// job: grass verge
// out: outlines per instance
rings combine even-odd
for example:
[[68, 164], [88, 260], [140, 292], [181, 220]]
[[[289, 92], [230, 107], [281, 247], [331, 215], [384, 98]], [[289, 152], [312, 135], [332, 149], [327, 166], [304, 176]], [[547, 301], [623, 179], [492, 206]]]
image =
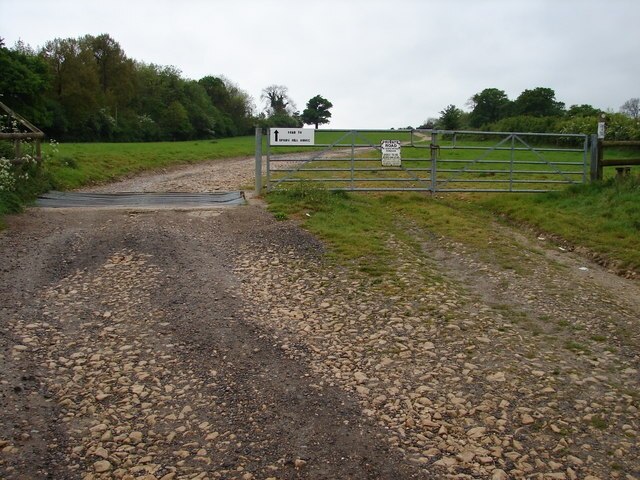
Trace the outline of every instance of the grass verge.
[[443, 237], [470, 246], [490, 256], [505, 268], [520, 270], [522, 261], [519, 249], [493, 229], [487, 227], [492, 221], [491, 213], [465, 208], [459, 208], [448, 201], [414, 193], [372, 194], [336, 192], [321, 189], [309, 184], [301, 183], [287, 190], [274, 191], [267, 196], [270, 210], [277, 219], [294, 218], [302, 222], [305, 227], [332, 245], [331, 254], [342, 262], [355, 263], [358, 269], [376, 275], [385, 274], [396, 259], [397, 240], [409, 248], [415, 249], [430, 248], [427, 244], [435, 238]]
[[621, 179], [611, 178], [602, 182], [573, 186], [564, 190], [540, 195], [496, 195], [475, 200], [480, 208], [485, 207], [498, 214], [506, 216], [509, 220], [533, 226], [542, 231], [559, 237], [574, 245], [584, 247], [616, 263], [618, 268], [640, 271], [640, 176], [634, 176]]
[[498, 195], [466, 195], [438, 197], [407, 193], [381, 194], [362, 194], [326, 191], [303, 182], [288, 190], [271, 192], [267, 197], [270, 209], [279, 220], [292, 217], [301, 221], [305, 227], [332, 245], [332, 255], [344, 261], [355, 262], [360, 270], [378, 275], [387, 271], [387, 266], [394, 260], [394, 251], [388, 240], [399, 237], [405, 243], [419, 248], [420, 240], [434, 234], [470, 247], [503, 267], [523, 273], [527, 271], [525, 261], [536, 261], [536, 255], [523, 256], [520, 247], [491, 227], [496, 215], [506, 216], [511, 220], [527, 224], [600, 254], [624, 268], [633, 271], [640, 271], [640, 178], [630, 178], [623, 181], [613, 179], [595, 184], [578, 186], [547, 194], [529, 195], [502, 194]]
[[4, 224], [3, 217], [8, 214], [15, 213], [21, 211], [24, 205], [32, 201], [42, 192], [50, 189], [50, 182], [48, 177], [43, 171], [34, 171], [28, 180], [21, 179], [17, 181], [14, 189], [10, 190], [0, 190], [0, 230], [4, 229]]
[[386, 243], [390, 225], [388, 214], [385, 210], [376, 207], [376, 198], [360, 195], [355, 195], [342, 192], [333, 192], [302, 183], [290, 189], [277, 191], [268, 195], [269, 209], [277, 219], [283, 220], [293, 216], [302, 221], [307, 228], [332, 244], [332, 255], [342, 260], [356, 262], [360, 270], [377, 275], [387, 272], [386, 263], [382, 261], [388, 254]]

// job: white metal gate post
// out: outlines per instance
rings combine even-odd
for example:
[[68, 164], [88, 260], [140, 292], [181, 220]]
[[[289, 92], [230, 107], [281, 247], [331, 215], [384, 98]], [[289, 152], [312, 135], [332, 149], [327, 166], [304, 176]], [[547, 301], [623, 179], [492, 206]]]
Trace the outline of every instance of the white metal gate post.
[[437, 187], [437, 179], [436, 181], [437, 171], [436, 165], [437, 159], [437, 133], [434, 129], [431, 134], [430, 154], [431, 158], [431, 194], [435, 194]]
[[270, 175], [271, 171], [271, 128], [266, 128], [266, 134], [267, 138], [266, 139], [266, 187], [268, 193], [272, 188]]
[[355, 187], [354, 181], [355, 167], [355, 133], [353, 130], [351, 133], [351, 155], [350, 178], [350, 189], [353, 191]]
[[260, 196], [262, 189], [262, 127], [256, 127], [255, 132], [255, 194]]

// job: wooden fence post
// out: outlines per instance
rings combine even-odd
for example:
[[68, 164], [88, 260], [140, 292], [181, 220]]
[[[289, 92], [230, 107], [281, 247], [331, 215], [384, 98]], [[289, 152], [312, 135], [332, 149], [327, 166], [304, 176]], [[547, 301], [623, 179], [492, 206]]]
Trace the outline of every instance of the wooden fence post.
[[[603, 143], [605, 136], [605, 121], [606, 117], [604, 113], [602, 113], [598, 122], [597, 135], [592, 136], [592, 154], [591, 177], [592, 181], [597, 180], [603, 180], [603, 167], [602, 163], [604, 150]], [[595, 152], [594, 149], [594, 142], [595, 144]]]
[[603, 165], [604, 149], [603, 144], [604, 140], [598, 137], [597, 144], [597, 179], [602, 181], [603, 177]]
[[602, 140], [598, 139], [597, 134], [592, 134], [590, 138], [590, 178], [592, 182], [596, 181], [602, 178], [601, 154], [602, 150]]

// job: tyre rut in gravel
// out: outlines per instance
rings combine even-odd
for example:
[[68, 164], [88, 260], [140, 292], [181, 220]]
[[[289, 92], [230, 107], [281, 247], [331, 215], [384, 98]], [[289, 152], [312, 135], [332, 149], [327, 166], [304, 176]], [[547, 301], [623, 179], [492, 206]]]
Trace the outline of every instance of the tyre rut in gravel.
[[[8, 373], [4, 387], [16, 389], [3, 399], [4, 406], [30, 412], [24, 416], [3, 414], [3, 428], [12, 427], [3, 444], [1, 470], [4, 478], [151, 478], [290, 478], [428, 478], [389, 447], [376, 426], [360, 417], [358, 403], [338, 389], [318, 386], [308, 365], [281, 348], [277, 332], [246, 320], [247, 301], [238, 295], [239, 279], [232, 274], [240, 245], [258, 247], [266, 238], [297, 247], [303, 256], [318, 252], [318, 242], [294, 229], [284, 231], [274, 227], [267, 214], [258, 207], [247, 207], [237, 211], [151, 212], [33, 212], [20, 218], [0, 240], [3, 254], [21, 250], [3, 273], [3, 330], [7, 335], [3, 353]], [[39, 265], [33, 258], [48, 259]]]

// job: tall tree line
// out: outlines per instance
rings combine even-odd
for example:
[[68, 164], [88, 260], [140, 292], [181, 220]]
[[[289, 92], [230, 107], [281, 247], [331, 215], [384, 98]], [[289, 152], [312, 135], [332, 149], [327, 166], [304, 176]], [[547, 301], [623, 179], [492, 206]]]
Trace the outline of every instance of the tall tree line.
[[37, 51], [20, 42], [8, 49], [0, 38], [0, 100], [36, 124], [53, 138], [63, 141], [139, 141], [182, 140], [242, 135], [250, 133], [256, 121], [253, 98], [223, 76], [207, 76], [197, 81], [183, 78], [180, 71], [174, 67], [149, 64], [128, 58], [118, 42], [106, 34], [97, 36], [87, 35], [79, 38], [53, 39]]
[[622, 105], [619, 113], [611, 111], [604, 112], [588, 104], [574, 105], [566, 108], [564, 103], [557, 100], [553, 89], [544, 86], [525, 90], [515, 100], [510, 100], [505, 91], [495, 88], [487, 88], [473, 95], [467, 104], [471, 109], [468, 113], [451, 104], [440, 111], [440, 117], [427, 119], [420, 128], [440, 128], [446, 130], [468, 130], [555, 133], [578, 133], [591, 134], [596, 132], [598, 122], [602, 120], [604, 114], [607, 139], [618, 140], [640, 140], [640, 99], [632, 98]]

